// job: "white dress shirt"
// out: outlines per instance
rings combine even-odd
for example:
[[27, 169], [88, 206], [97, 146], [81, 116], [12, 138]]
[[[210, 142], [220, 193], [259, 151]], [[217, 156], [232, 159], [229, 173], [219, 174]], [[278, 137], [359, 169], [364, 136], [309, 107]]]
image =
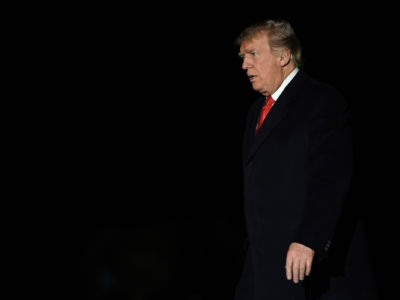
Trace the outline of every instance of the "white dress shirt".
[[296, 67], [284, 80], [278, 89], [271, 95], [272, 97], [275, 101], [276, 102], [281, 94], [285, 88], [291, 81], [297, 73], [300, 70]]

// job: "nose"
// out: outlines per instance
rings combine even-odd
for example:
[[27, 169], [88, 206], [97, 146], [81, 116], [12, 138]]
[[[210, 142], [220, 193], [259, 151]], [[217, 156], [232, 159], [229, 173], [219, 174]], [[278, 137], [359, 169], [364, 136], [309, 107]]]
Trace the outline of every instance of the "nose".
[[247, 60], [244, 58], [242, 62], [242, 68], [243, 70], [247, 70], [248, 66]]
[[243, 58], [242, 67], [243, 70], [247, 70], [249, 67], [249, 63], [247, 58], [245, 58], [247, 57]]

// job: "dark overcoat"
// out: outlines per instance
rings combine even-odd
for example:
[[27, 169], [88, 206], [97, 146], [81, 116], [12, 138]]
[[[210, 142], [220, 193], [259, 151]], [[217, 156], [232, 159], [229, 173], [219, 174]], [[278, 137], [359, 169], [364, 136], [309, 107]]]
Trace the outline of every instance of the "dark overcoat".
[[[284, 90], [267, 116], [256, 136], [255, 130], [261, 108], [265, 100], [264, 96], [253, 103], [249, 110], [243, 142], [244, 207], [249, 242], [243, 272], [236, 289], [236, 300], [333, 299], [376, 299], [374, 281], [372, 277], [366, 240], [357, 204], [350, 198], [353, 173], [353, 148], [351, 122], [349, 104], [339, 92], [330, 85], [314, 80], [301, 69]], [[291, 242], [298, 242], [316, 250], [311, 275], [298, 285], [287, 280], [285, 274], [285, 261], [288, 248]]]

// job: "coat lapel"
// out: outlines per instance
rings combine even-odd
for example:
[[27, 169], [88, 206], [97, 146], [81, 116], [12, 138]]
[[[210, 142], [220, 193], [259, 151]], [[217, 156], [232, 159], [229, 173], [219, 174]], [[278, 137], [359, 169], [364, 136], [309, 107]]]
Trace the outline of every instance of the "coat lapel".
[[244, 152], [244, 166], [248, 165], [247, 164], [255, 154], [259, 148], [268, 138], [274, 129], [285, 117], [288, 113], [290, 109], [290, 103], [294, 99], [301, 82], [303, 78], [303, 72], [299, 71], [299, 72], [293, 79], [285, 89], [281, 95], [278, 100], [271, 109], [259, 130], [256, 136], [255, 133], [255, 127], [257, 123], [258, 115], [264, 102], [261, 101], [261, 105], [257, 105], [256, 114], [252, 117], [251, 122], [248, 129], [247, 129], [245, 145], [247, 145]]
[[247, 157], [247, 155], [252, 147], [254, 143], [255, 133], [256, 127], [258, 120], [259, 114], [261, 110], [263, 104], [265, 100], [265, 97], [262, 97], [257, 100], [256, 101], [253, 106], [250, 110], [248, 117], [246, 129], [244, 133], [243, 148], [243, 158]]
[[258, 149], [264, 142], [266, 140], [273, 130], [286, 115], [288, 113], [288, 109], [284, 102], [279, 99], [274, 105], [269, 112], [258, 132], [255, 136], [255, 128], [256, 122], [255, 122], [253, 130], [250, 130], [249, 134], [247, 138], [249, 139], [253, 138], [253, 144], [252, 142], [245, 157], [245, 166], [250, 159], [251, 159]]

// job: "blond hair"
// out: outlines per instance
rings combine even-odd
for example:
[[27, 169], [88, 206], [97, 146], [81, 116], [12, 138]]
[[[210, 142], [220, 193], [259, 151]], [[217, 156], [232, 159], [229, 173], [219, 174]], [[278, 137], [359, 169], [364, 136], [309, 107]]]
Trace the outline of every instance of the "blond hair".
[[289, 49], [291, 55], [291, 59], [296, 67], [301, 67], [303, 64], [303, 62], [300, 43], [292, 27], [288, 21], [284, 20], [265, 20], [267, 21], [262, 21], [249, 26], [242, 31], [237, 38], [235, 42], [238, 47], [245, 41], [251, 40], [254, 36], [258, 34], [263, 33], [267, 34], [268, 38], [269, 45], [272, 53], [278, 55], [283, 47]]

